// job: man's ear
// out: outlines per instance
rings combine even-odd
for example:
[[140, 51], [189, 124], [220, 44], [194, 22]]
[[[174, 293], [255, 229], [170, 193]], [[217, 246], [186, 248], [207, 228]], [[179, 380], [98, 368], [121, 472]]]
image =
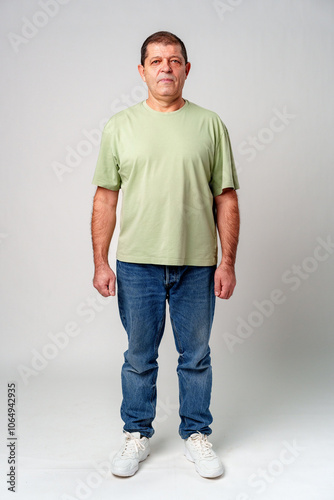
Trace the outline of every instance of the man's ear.
[[146, 82], [145, 75], [144, 76], [145, 71], [143, 65], [139, 64], [141, 65], [138, 65], [138, 70], [141, 77], [144, 82]]
[[191, 67], [191, 63], [189, 62], [188, 62], [185, 67], [186, 74], [186, 78], [187, 78]]

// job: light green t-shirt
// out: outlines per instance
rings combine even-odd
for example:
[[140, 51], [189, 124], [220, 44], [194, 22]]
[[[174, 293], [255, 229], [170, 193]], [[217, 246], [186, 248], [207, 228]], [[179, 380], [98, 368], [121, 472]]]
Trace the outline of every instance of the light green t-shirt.
[[114, 115], [105, 126], [102, 136], [100, 151], [92, 184], [112, 190], [122, 190], [123, 197], [120, 220], [120, 232], [116, 255], [117, 259], [126, 262], [171, 265], [211, 266], [217, 263], [217, 234], [213, 209], [213, 197], [222, 193], [223, 188], [239, 188], [238, 181], [227, 129], [217, 114], [194, 104], [186, 100], [183, 107], [173, 112], [158, 112], [149, 107], [145, 100]]

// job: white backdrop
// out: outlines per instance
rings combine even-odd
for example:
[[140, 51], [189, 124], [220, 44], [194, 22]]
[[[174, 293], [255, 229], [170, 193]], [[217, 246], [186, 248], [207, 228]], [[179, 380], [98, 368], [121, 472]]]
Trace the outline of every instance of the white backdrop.
[[[59, 467], [65, 470], [106, 458], [123, 426], [119, 416], [120, 370], [127, 341], [118, 316], [116, 299], [100, 300], [92, 285], [93, 270], [90, 231], [92, 200], [95, 190], [91, 183], [99, 148], [100, 130], [113, 113], [146, 98], [146, 91], [137, 71], [141, 43], [148, 35], [159, 30], [173, 31], [185, 42], [192, 68], [184, 90], [184, 98], [217, 112], [229, 130], [240, 179], [241, 234], [237, 262], [237, 288], [229, 302], [218, 301], [211, 342], [214, 374], [212, 405], [214, 435], [224, 440], [222, 451], [240, 448], [254, 434], [256, 447], [271, 436], [270, 426], [286, 421], [286, 428], [272, 444], [272, 458], [277, 457], [283, 440], [297, 439], [303, 425], [314, 431], [320, 459], [314, 464], [314, 451], [305, 441], [302, 459], [319, 480], [313, 492], [323, 492], [317, 498], [330, 499], [330, 475], [319, 476], [324, 469], [322, 445], [333, 443], [333, 281], [334, 259], [333, 206], [333, 2], [329, 0], [214, 0], [125, 0], [121, 2], [102, 0], [3, 0], [0, 4], [2, 79], [1, 106], [1, 198], [0, 241], [2, 294], [1, 299], [1, 462], [3, 469], [0, 488], [6, 491], [7, 454], [7, 382], [16, 382], [19, 463], [18, 498], [44, 498], [37, 474]], [[156, 436], [178, 436], [176, 354], [170, 326], [168, 322], [160, 351], [159, 398]], [[293, 465], [273, 483], [266, 481], [266, 498], [293, 498]], [[246, 483], [256, 464], [228, 486], [229, 498], [236, 499], [246, 489], [257, 496], [255, 488]], [[54, 486], [48, 498], [61, 498], [62, 493], [74, 491], [73, 478], [66, 487]], [[297, 492], [313, 499], [311, 485], [306, 482]], [[118, 226], [110, 250], [110, 263], [114, 267]], [[29, 481], [23, 474], [32, 467], [37, 475]], [[106, 498], [99, 489], [91, 493], [92, 498]]]

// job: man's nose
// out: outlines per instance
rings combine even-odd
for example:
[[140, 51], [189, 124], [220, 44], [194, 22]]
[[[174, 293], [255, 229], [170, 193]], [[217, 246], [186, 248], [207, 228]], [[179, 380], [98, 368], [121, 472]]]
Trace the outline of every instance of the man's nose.
[[168, 59], [163, 59], [161, 69], [164, 72], [170, 72], [171, 70], [171, 66]]

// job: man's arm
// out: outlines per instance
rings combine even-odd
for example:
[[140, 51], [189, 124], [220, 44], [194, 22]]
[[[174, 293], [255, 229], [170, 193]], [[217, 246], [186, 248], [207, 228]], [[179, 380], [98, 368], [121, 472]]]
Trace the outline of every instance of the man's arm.
[[215, 295], [220, 298], [225, 299], [229, 299], [232, 295], [236, 285], [235, 268], [234, 270], [238, 242], [240, 221], [237, 193], [235, 189], [223, 189], [223, 193], [214, 198], [217, 211], [217, 225], [222, 251], [222, 260], [215, 272]]
[[116, 277], [109, 265], [108, 260], [108, 254], [110, 243], [116, 224], [116, 210], [118, 198], [118, 191], [112, 191], [98, 186], [94, 197], [92, 219], [91, 226], [94, 257], [95, 272], [93, 282], [94, 286], [102, 296], [106, 297], [115, 295], [115, 287]]

